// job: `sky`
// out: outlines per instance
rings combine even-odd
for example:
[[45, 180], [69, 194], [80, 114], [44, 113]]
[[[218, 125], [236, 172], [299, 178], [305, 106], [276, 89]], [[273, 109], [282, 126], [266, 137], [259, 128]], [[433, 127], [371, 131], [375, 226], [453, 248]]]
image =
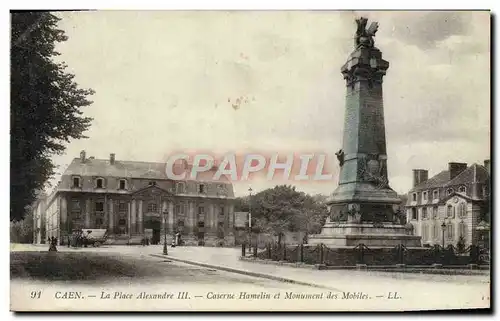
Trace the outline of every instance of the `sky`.
[[[300, 153], [313, 150], [330, 155], [334, 170], [333, 180], [324, 182], [293, 182], [297, 189], [310, 193], [331, 194], [336, 187], [338, 168], [334, 153], [341, 148], [345, 103], [345, 82], [339, 70], [353, 49], [356, 17], [363, 16], [380, 23], [374, 42], [390, 65], [383, 86], [389, 181], [391, 187], [402, 195], [412, 187], [412, 168], [427, 169], [432, 176], [447, 168], [448, 162], [482, 163], [490, 157], [490, 17], [488, 12], [441, 12], [264, 11], [246, 12], [118, 11], [60, 12], [60, 27], [70, 39], [56, 46], [61, 55], [56, 59], [65, 61], [80, 87], [95, 89], [92, 105], [83, 109], [85, 115], [95, 118], [86, 134], [88, 139], [72, 141], [63, 155], [54, 156], [54, 162], [59, 166], [55, 181], [73, 159], [84, 149], [88, 156], [105, 159], [113, 152], [118, 160], [163, 162], [172, 153], [182, 151], [246, 152], [251, 151]], [[257, 191], [282, 183], [278, 181], [254, 180], [234, 183], [236, 196], [246, 195], [249, 187]]]

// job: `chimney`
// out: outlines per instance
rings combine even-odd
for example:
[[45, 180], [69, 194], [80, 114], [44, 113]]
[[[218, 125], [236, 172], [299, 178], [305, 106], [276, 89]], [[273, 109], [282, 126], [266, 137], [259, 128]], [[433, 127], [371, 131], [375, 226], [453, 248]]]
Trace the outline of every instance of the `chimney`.
[[467, 169], [467, 163], [462, 163], [450, 162], [448, 167], [450, 178], [451, 181], [454, 178], [466, 169]]
[[80, 153], [80, 159], [82, 163], [84, 163], [86, 159], [86, 154], [85, 150], [82, 150]]
[[112, 166], [115, 162], [115, 155], [116, 154], [112, 153], [110, 155], [110, 163]]
[[413, 172], [413, 187], [415, 187], [421, 183], [427, 181], [428, 179], [428, 170], [420, 169], [414, 169]]
[[490, 174], [490, 160], [488, 159], [486, 160], [484, 160], [484, 166], [489, 174]]

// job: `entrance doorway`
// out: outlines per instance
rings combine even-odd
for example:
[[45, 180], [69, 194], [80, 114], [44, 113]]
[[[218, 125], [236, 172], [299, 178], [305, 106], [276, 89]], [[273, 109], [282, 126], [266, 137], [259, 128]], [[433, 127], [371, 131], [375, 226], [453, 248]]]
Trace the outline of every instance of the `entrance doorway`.
[[150, 234], [151, 239], [150, 240], [151, 244], [159, 244], [159, 243], [161, 239], [161, 223], [159, 220], [153, 219], [152, 220], [148, 220], [145, 227], [146, 228], [150, 229], [152, 231], [152, 235]]
[[155, 245], [160, 243], [161, 234], [159, 233], [161, 232], [159, 228], [158, 229], [154, 228], [153, 230], [152, 243], [153, 244]]
[[204, 237], [205, 233], [203, 232], [198, 232], [198, 245], [200, 246], [204, 246], [205, 244]]

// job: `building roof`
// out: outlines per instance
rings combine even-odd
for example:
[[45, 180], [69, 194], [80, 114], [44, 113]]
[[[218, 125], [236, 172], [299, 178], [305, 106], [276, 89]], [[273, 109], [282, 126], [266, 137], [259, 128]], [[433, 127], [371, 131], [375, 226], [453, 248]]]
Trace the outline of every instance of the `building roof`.
[[486, 181], [489, 177], [487, 170], [484, 166], [480, 165], [474, 163], [455, 177], [455, 178], [449, 181], [445, 186], [451, 186], [455, 185], [466, 184], [474, 182], [482, 182]]
[[[75, 158], [67, 168], [63, 175], [96, 176], [108, 177], [139, 178], [165, 180], [169, 179], [166, 173], [166, 163], [115, 160], [112, 165], [108, 159], [101, 159], [89, 158], [82, 162], [80, 158]], [[214, 169], [204, 172], [198, 174], [197, 180], [202, 181], [211, 181], [218, 168], [214, 168]], [[227, 177], [222, 174], [220, 181], [228, 181]], [[183, 170], [188, 174], [185, 176], [189, 177], [188, 173], [191, 169], [188, 164], [188, 168]], [[182, 173], [175, 169], [180, 167], [178, 166], [173, 168], [174, 173], [178, 174]]]
[[426, 189], [443, 186], [449, 181], [449, 171], [445, 170], [446, 171], [442, 171], [436, 175], [412, 188], [411, 191], [417, 190]]
[[453, 186], [463, 184], [468, 184], [474, 182], [485, 182], [489, 177], [488, 171], [484, 166], [474, 163], [459, 174], [454, 178], [450, 181], [450, 174], [448, 170], [441, 171], [441, 172], [427, 180], [419, 184], [410, 190], [410, 192], [414, 191], [434, 188], [438, 187]]

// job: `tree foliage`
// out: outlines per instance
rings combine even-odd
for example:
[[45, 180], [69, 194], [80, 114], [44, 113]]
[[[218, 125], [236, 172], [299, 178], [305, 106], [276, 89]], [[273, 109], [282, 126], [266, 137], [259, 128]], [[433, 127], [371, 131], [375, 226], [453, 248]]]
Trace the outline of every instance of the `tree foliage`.
[[302, 192], [296, 191], [295, 187], [287, 185], [280, 185], [273, 188], [267, 189], [251, 197], [251, 204], [249, 196], [236, 199], [235, 211], [248, 211], [251, 205], [252, 219], [252, 224], [256, 232], [261, 232], [279, 235], [288, 231], [293, 232], [301, 231], [311, 233], [319, 233], [325, 221], [327, 213], [326, 204], [326, 196], [320, 195], [312, 196]]
[[24, 219], [20, 221], [10, 221], [10, 239], [11, 243], [33, 243], [33, 231], [34, 233], [33, 226], [34, 228], [33, 219], [33, 213], [27, 213]]
[[43, 190], [46, 183], [54, 173], [54, 165], [50, 157], [56, 154], [61, 154], [70, 140], [84, 138], [83, 132], [89, 128], [92, 118], [84, 117], [81, 108], [91, 104], [87, 97], [94, 92], [89, 89], [80, 89], [74, 79], [74, 75], [66, 71], [66, 63], [56, 63], [53, 58], [59, 55], [55, 50], [56, 43], [68, 40], [63, 31], [56, 28], [59, 18], [47, 12], [16, 12], [11, 14], [11, 183], [11, 207], [10, 214], [11, 220], [19, 220], [23, 218], [29, 205], [33, 203], [38, 190]]

